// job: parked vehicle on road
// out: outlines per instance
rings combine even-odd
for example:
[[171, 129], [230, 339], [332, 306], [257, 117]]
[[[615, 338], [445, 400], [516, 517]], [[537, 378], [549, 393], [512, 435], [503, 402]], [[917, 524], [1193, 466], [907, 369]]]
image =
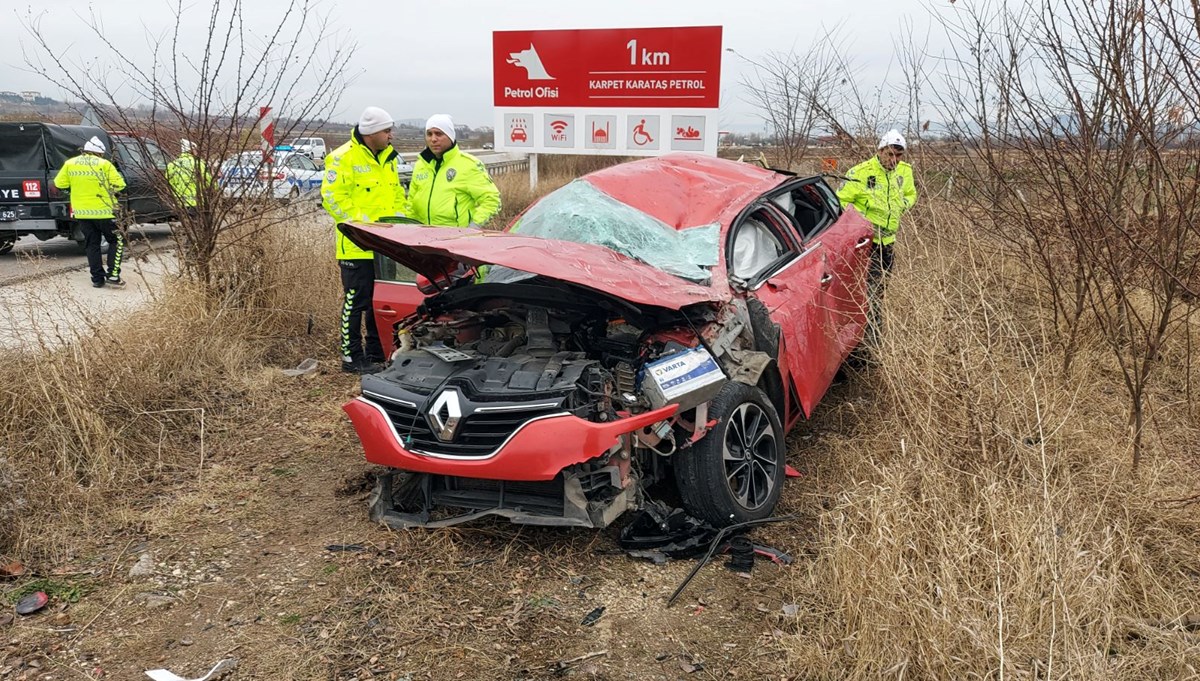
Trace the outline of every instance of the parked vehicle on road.
[[319, 164], [322, 164], [324, 158], [327, 154], [327, 149], [324, 139], [320, 137], [299, 137], [286, 144], [297, 153], [307, 156]]
[[71, 214], [69, 195], [54, 186], [53, 179], [68, 158], [78, 155], [84, 143], [93, 136], [100, 138], [110, 152], [108, 156], [125, 179], [128, 187], [118, 195], [119, 208], [134, 221], [143, 223], [166, 222], [173, 217], [171, 207], [161, 199], [159, 192], [165, 185], [162, 175], [168, 158], [154, 142], [126, 132], [110, 132], [86, 125], [64, 125], [36, 122], [0, 122], [0, 255], [9, 252], [19, 237], [32, 234], [42, 241], [62, 235], [82, 244], [83, 236]]
[[218, 176], [218, 181], [225, 195], [241, 199], [259, 199], [270, 198], [285, 201], [318, 196], [322, 179], [322, 168], [310, 158], [291, 149], [285, 147], [277, 149], [270, 163], [264, 162], [262, 151], [257, 150], [242, 152], [222, 163]]
[[683, 505], [692, 515], [719, 526], [771, 516], [785, 480], [785, 432], [817, 407], [839, 367], [861, 340], [866, 326], [866, 277], [872, 228], [855, 210], [843, 211], [834, 192], [820, 176], [807, 178], [703, 156], [679, 154], [617, 165], [581, 178], [545, 196], [519, 216], [505, 233], [408, 225], [341, 225], [352, 241], [385, 257], [375, 291], [375, 316], [392, 353], [386, 369], [362, 378], [362, 394], [345, 405], [369, 461], [388, 467], [372, 495], [372, 516], [394, 527], [444, 526], [494, 513], [519, 523], [600, 527], [647, 502], [652, 484], [673, 481]]

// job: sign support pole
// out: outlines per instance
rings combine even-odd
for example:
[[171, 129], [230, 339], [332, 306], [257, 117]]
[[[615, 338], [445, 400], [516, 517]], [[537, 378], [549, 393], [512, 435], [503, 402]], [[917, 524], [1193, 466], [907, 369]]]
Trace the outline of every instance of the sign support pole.
[[263, 157], [266, 166], [267, 176], [267, 198], [271, 200], [274, 196], [274, 153], [275, 141], [274, 137], [275, 117], [271, 112], [273, 107], [264, 106], [259, 108], [261, 145]]
[[530, 189], [535, 189], [538, 181], [538, 166], [537, 162], [538, 158], [538, 154], [530, 154], [528, 157], [529, 175]]

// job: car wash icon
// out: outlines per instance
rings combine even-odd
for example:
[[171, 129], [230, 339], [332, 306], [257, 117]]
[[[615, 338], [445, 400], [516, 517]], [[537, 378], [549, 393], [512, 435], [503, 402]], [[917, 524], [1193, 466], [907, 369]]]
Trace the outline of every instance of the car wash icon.
[[526, 70], [528, 80], [556, 80], [553, 76], [549, 75], [545, 68], [540, 57], [532, 43], [528, 49], [517, 52], [510, 53], [506, 62], [522, 68]]
[[523, 143], [528, 141], [528, 138], [526, 128], [526, 120], [519, 118], [513, 118], [511, 124], [512, 126], [510, 130], [509, 137], [511, 142], [516, 143], [520, 142]]

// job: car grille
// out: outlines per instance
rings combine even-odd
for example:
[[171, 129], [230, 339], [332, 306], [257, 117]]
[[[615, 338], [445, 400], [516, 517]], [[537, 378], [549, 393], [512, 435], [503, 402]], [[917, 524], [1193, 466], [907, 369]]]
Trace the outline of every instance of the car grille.
[[527, 513], [551, 516], [561, 516], [564, 511], [564, 484], [561, 474], [553, 480], [541, 482], [521, 482], [486, 480], [444, 476], [436, 476], [432, 482], [431, 491], [434, 506], [446, 506], [475, 511], [494, 509], [510, 509]]
[[523, 407], [519, 405], [506, 406], [503, 411], [477, 411], [466, 416], [460, 424], [451, 442], [443, 442], [436, 437], [423, 412], [419, 414], [416, 406], [372, 395], [368, 399], [384, 409], [400, 437], [406, 449], [439, 455], [469, 458], [483, 458], [491, 455], [521, 426], [533, 419], [545, 416], [564, 413], [561, 408], [554, 406]]

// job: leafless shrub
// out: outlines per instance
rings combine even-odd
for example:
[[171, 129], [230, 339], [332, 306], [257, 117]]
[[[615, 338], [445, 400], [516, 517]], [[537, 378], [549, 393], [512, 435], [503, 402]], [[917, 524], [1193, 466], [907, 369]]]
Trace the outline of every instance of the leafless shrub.
[[25, 506], [25, 500], [12, 466], [4, 456], [0, 455], [0, 555], [6, 552], [8, 547], [15, 537], [18, 518], [19, 514]]
[[[1021, 299], [996, 293], [1024, 276], [1024, 264], [986, 234], [975, 232], [956, 206], [932, 197], [906, 237], [904, 258], [889, 284], [882, 337], [860, 401], [825, 408], [855, 412], [857, 427], [836, 434], [836, 457], [818, 469], [824, 505], [814, 505], [819, 527], [813, 561], [798, 574], [792, 597], [800, 607], [790, 632], [791, 668], [848, 679], [907, 678], [1173, 678], [1190, 675], [1199, 663], [1193, 637], [1181, 624], [1200, 596], [1197, 580], [1178, 577], [1200, 558], [1197, 515], [1189, 510], [1147, 502], [1148, 496], [1186, 494], [1195, 487], [1181, 459], [1154, 456], [1135, 480], [1124, 474], [1128, 451], [1121, 439], [1122, 400], [1105, 376], [1112, 364], [1098, 339], [1087, 338], [1072, 383], [1061, 382], [1062, 358], [1045, 344], [1049, 322]], [[1162, 429], [1171, 442], [1195, 437], [1196, 429], [1176, 420]]]
[[[211, 292], [192, 280], [167, 281], [146, 308], [117, 317], [76, 304], [69, 313], [88, 333], [79, 338], [45, 337], [39, 347], [4, 352], [0, 379], [7, 388], [0, 397], [0, 424], [10, 465], [38, 493], [26, 496], [27, 510], [5, 527], [18, 535], [23, 556], [45, 556], [70, 543], [69, 534], [82, 528], [78, 515], [95, 504], [96, 513], [132, 489], [200, 476], [211, 453], [205, 448], [228, 415], [264, 401], [275, 373], [263, 371], [266, 366], [289, 368], [334, 346], [340, 284], [333, 269], [310, 267], [333, 250], [332, 239], [324, 219], [247, 226], [255, 248], [219, 249], [214, 259], [212, 286], [225, 286], [216, 305]], [[35, 311], [51, 301], [27, 300]], [[53, 304], [73, 306], [60, 295]]]
[[[52, 27], [43, 23], [47, 15], [28, 13], [24, 19], [37, 51], [26, 56], [28, 64], [39, 74], [94, 110], [108, 129], [135, 131], [143, 147], [150, 140], [174, 154], [182, 138], [193, 142], [196, 155], [216, 179], [223, 162], [248, 149], [257, 149], [261, 106], [272, 106], [278, 115], [277, 140], [306, 133], [311, 122], [333, 108], [344, 87], [346, 67], [355, 46], [338, 33], [316, 0], [293, 0], [277, 8], [277, 24], [265, 31], [248, 21], [243, 3], [233, 0], [217, 0], [205, 8], [176, 3], [174, 23], [164, 32], [149, 35], [150, 56], [121, 43], [109, 34], [95, 14], [85, 24], [105, 50], [102, 58], [86, 63], [74, 61], [56, 40], [55, 30], [64, 19], [56, 15]], [[270, 188], [277, 180], [268, 155], [255, 155], [248, 164], [268, 188], [265, 195], [259, 183], [247, 183], [228, 196], [223, 188], [196, 171], [197, 207], [187, 212], [171, 190], [161, 167], [146, 169], [154, 179], [156, 194], [177, 213], [185, 274], [206, 288], [214, 285], [213, 261], [222, 249], [236, 248], [241, 239], [226, 237], [226, 233], [248, 234], [246, 226], [266, 224], [263, 208], [274, 202]], [[196, 51], [186, 47], [192, 26], [202, 26], [202, 43]], [[289, 214], [266, 213], [275, 220], [291, 219]]]
[[1063, 355], [1063, 373], [1070, 377], [1083, 334], [1094, 332], [1104, 339], [1117, 364], [1128, 401], [1127, 420], [1134, 468], [1140, 462], [1147, 419], [1147, 389], [1161, 370], [1163, 349], [1186, 330], [1199, 287], [1200, 148], [1196, 138], [1198, 114], [1195, 94], [1200, 84], [1194, 56], [1200, 48], [1200, 28], [1185, 3], [1132, 0], [1098, 4], [1079, 0], [1031, 0], [1020, 4], [975, 4], [941, 15], [957, 51], [940, 93], [940, 106], [952, 115], [958, 135], [973, 147], [955, 170], [964, 199], [974, 204], [979, 222], [1019, 255], [1040, 295], [1048, 296], [1057, 326], [1054, 335]]
[[752, 66], [754, 70], [741, 81], [748, 102], [755, 106], [771, 134], [774, 167], [796, 169], [822, 141], [822, 136], [831, 136], [836, 150], [854, 157], [871, 155], [880, 132], [907, 117], [909, 130], [916, 130], [920, 107], [926, 53], [912, 22], [905, 22], [903, 34], [895, 38], [904, 78], [902, 87], [889, 86], [890, 70], [879, 82], [864, 78], [861, 66], [849, 54], [848, 43], [839, 26], [816, 34], [809, 45], [785, 51], [770, 51], [761, 56], [751, 57], [729, 50]]

